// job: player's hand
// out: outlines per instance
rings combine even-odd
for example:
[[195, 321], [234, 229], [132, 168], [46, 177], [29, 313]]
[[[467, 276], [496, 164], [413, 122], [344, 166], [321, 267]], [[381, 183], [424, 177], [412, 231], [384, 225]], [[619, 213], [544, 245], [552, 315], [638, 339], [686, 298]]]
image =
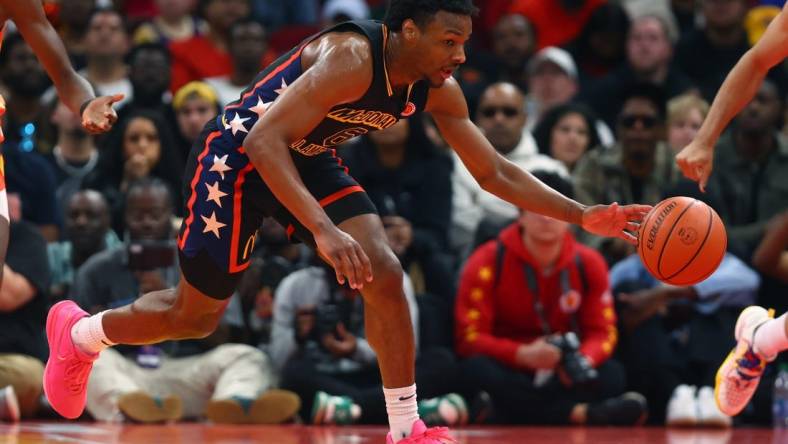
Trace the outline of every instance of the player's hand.
[[113, 107], [114, 104], [120, 101], [124, 98], [124, 94], [117, 94], [112, 96], [102, 96], [91, 100], [82, 113], [82, 126], [89, 134], [96, 134], [108, 131], [117, 120], [117, 114]]
[[704, 192], [713, 167], [713, 147], [701, 143], [696, 141], [693, 141], [679, 152], [676, 157], [676, 163], [686, 177], [699, 183], [700, 190]]
[[335, 270], [337, 280], [341, 286], [347, 281], [350, 287], [354, 289], [363, 289], [364, 282], [372, 282], [372, 273], [371, 264], [367, 256], [361, 247], [352, 237], [335, 226], [331, 227], [314, 236], [318, 252]]
[[620, 206], [617, 202], [610, 205], [598, 205], [587, 207], [583, 213], [582, 220], [582, 228], [593, 234], [608, 237], [615, 237], [620, 238], [634, 245], [637, 245], [637, 233], [639, 226], [643, 219], [653, 207], [646, 205], [632, 205]]

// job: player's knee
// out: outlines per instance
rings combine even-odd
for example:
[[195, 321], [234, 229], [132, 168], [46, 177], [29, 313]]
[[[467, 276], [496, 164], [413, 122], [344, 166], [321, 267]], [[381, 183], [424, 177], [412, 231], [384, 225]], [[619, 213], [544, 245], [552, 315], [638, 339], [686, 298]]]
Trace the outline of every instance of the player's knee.
[[179, 339], [201, 339], [206, 337], [215, 331], [221, 318], [221, 313], [207, 313], [197, 314], [180, 311], [178, 312], [173, 312], [171, 318], [171, 325], [173, 330], [173, 334]]
[[374, 288], [385, 290], [398, 289], [402, 289], [403, 275], [402, 267], [396, 256], [389, 250], [385, 250], [374, 257], [370, 258], [374, 278], [373, 281]]

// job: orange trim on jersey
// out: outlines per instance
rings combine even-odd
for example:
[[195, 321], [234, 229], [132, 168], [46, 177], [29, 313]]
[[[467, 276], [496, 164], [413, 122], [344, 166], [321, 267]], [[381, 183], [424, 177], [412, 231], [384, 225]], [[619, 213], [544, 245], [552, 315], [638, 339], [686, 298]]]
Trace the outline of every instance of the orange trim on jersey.
[[[237, 263], [237, 259], [242, 218], [241, 209], [242, 205], [243, 185], [245, 181], [245, 176], [254, 169], [254, 165], [250, 162], [239, 171], [235, 181], [234, 188], [233, 221], [231, 242], [230, 246], [229, 269], [229, 273], [236, 273], [245, 270], [249, 265], [250, 261], [240, 264]], [[239, 150], [244, 148], [242, 146]]]
[[364, 192], [364, 189], [358, 185], [350, 186], [336, 192], [320, 200], [319, 203], [321, 207], [325, 207], [346, 196], [353, 193], [360, 192]]
[[386, 51], [388, 36], [388, 30], [386, 25], [382, 23], [383, 43], [383, 64], [387, 90], [389, 97], [393, 96], [394, 92], [392, 86], [391, 86], [387, 68], [386, 61], [385, 51]]
[[197, 194], [196, 186], [197, 186], [203, 168], [202, 161], [208, 153], [210, 143], [217, 137], [221, 135], [221, 131], [214, 131], [207, 136], [205, 143], [204, 148], [197, 158], [197, 166], [192, 180], [190, 185], [191, 189], [191, 194], [187, 204], [187, 210], [189, 214], [185, 222], [185, 227], [186, 227], [182, 236], [179, 240], [179, 247], [182, 251], [184, 247], [190, 231], [190, 226], [194, 219], [193, 205], [196, 200]]
[[277, 67], [270, 73], [260, 81], [255, 84], [247, 93], [243, 94], [240, 100], [235, 104], [227, 105], [224, 110], [231, 109], [240, 107], [243, 102], [254, 93], [255, 90], [292, 64], [292, 62], [298, 58], [307, 44], [311, 42], [311, 41], [304, 44], [286, 61]]

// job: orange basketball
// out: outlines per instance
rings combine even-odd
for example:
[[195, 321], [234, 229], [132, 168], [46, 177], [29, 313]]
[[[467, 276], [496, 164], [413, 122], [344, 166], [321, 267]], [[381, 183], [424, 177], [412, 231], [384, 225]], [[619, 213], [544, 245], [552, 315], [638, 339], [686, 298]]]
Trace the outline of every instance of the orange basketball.
[[726, 251], [727, 239], [725, 227], [716, 212], [703, 202], [689, 197], [679, 196], [666, 199], [655, 206], [644, 219], [639, 231], [639, 239], [638, 252], [642, 261], [649, 272], [660, 281], [673, 285], [682, 286], [692, 285], [702, 281], [712, 274], [720, 264]]

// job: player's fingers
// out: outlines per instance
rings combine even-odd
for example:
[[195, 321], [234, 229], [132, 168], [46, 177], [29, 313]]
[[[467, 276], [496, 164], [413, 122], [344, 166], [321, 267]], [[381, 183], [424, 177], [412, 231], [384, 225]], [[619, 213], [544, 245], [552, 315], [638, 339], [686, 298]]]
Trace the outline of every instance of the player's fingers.
[[373, 276], [371, 262], [363, 249], [357, 242], [355, 246], [356, 252], [361, 264], [361, 271], [364, 281], [368, 282], [372, 282]]
[[110, 103], [116, 103], [124, 99], [125, 95], [123, 94], [116, 94], [110, 97]]
[[628, 222], [626, 225], [625, 229], [628, 231], [635, 233], [639, 230], [640, 226], [640, 224], [633, 222]]
[[352, 288], [359, 289], [363, 288], [363, 284], [364, 280], [362, 263], [360, 259], [354, 241], [354, 244], [348, 252], [348, 256], [352, 267], [351, 273], [352, 273], [354, 285], [353, 284]]
[[345, 278], [347, 280], [350, 287], [356, 289], [357, 284], [352, 262], [347, 251], [342, 251], [340, 254], [340, 267], [341, 273]]
[[633, 245], [637, 247], [638, 243], [637, 237], [630, 233], [622, 230], [619, 235], [619, 239], [620, 238]]
[[699, 180], [699, 187], [701, 191], [701, 192], [705, 193], [706, 186], [710, 175], [709, 171], [705, 171], [700, 175]]

